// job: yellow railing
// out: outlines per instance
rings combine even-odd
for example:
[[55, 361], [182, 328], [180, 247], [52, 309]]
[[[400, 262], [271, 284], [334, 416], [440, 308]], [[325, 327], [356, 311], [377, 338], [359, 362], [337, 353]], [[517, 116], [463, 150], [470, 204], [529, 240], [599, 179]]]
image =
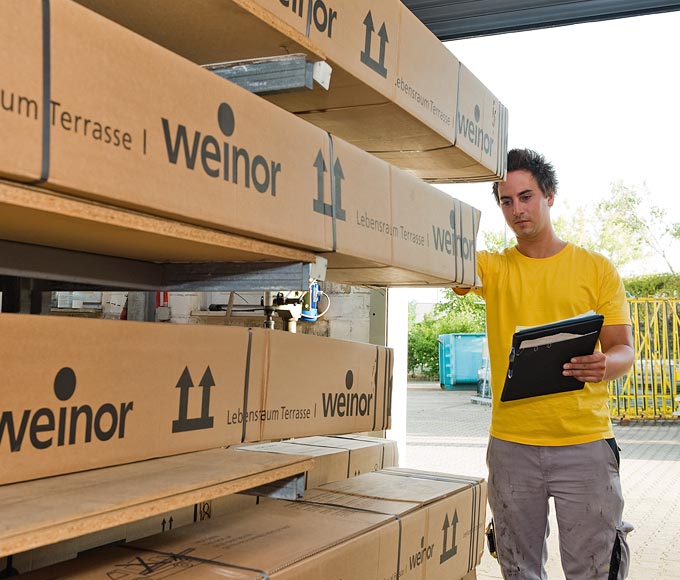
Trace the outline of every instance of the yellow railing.
[[646, 298], [628, 299], [631, 312], [635, 345], [636, 359], [633, 368], [627, 375], [609, 383], [610, 407], [611, 416], [626, 419], [677, 419], [680, 414], [680, 300], [670, 300]]

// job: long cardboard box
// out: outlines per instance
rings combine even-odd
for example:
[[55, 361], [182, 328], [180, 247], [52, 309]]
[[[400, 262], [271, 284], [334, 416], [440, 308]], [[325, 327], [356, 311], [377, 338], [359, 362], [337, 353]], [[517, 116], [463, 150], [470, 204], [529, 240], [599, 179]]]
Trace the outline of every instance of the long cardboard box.
[[81, 3], [200, 64], [303, 53], [312, 61], [326, 60], [332, 67], [329, 91], [317, 85], [313, 90], [276, 93], [265, 98], [340, 137], [428, 180], [445, 181], [495, 180], [504, 177], [507, 133], [507, 111], [502, 104], [399, 0], [339, 1], [205, 0], [189, 3], [178, 0], [120, 0], [114, 3], [107, 0], [77, 0]]
[[359, 284], [396, 285], [473, 285], [479, 211], [344, 141], [337, 138], [138, 35], [69, 0], [46, 2], [39, 0], [6, 0], [0, 4], [0, 99], [0, 176], [92, 200], [320, 253], [329, 259], [327, 280]]
[[112, 548], [27, 575], [27, 580], [136, 578], [140, 577], [202, 580], [215, 578], [297, 580], [379, 580], [408, 579], [449, 580], [463, 577], [475, 568], [481, 557], [486, 498], [486, 486], [484, 480], [423, 472], [375, 472], [351, 479], [352, 491], [346, 494], [332, 485], [319, 488], [317, 498], [326, 503], [271, 501], [259, 507], [242, 511], [226, 519], [210, 521], [198, 527], [186, 527], [124, 546]]
[[[444, 580], [463, 577], [478, 565], [483, 554], [486, 504], [486, 482], [481, 478], [395, 467], [364, 474], [358, 477], [329, 483], [306, 493], [304, 502], [330, 505], [393, 515], [401, 522], [402, 539], [397, 578], [426, 578], [430, 580]], [[428, 532], [415, 535], [406, 523], [410, 517]], [[443, 496], [448, 496], [450, 503], [438, 503]], [[412, 511], [413, 504], [428, 508]]]
[[[0, 484], [19, 481], [239, 443], [322, 434], [338, 434], [389, 427], [393, 357], [390, 349], [354, 342], [261, 329], [145, 323], [3, 314], [0, 318], [1, 353], [0, 370]], [[301, 364], [301, 353], [314, 365], [314, 373]]]
[[278, 442], [257, 443], [236, 447], [248, 451], [293, 455], [306, 455], [314, 458], [313, 468], [306, 472], [305, 488], [313, 488], [328, 482], [334, 481], [348, 477], [348, 467], [350, 462], [349, 451], [345, 449], [311, 446], [303, 446], [287, 440]]
[[382, 466], [383, 468], [399, 466], [399, 451], [397, 442], [383, 437], [377, 437], [369, 435], [355, 433], [345, 435], [333, 436], [338, 438], [355, 440], [360, 441], [365, 441], [381, 445], [382, 449]]
[[338, 437], [320, 436], [312, 436], [282, 441], [249, 444], [235, 447], [247, 451], [310, 456], [315, 458], [313, 468], [307, 472], [305, 487], [309, 489], [328, 483], [357, 476], [367, 472], [398, 466], [394, 461], [396, 454], [396, 442], [376, 438], [372, 441]]
[[376, 437], [360, 439], [338, 436], [312, 436], [303, 438], [299, 438], [292, 440], [300, 445], [308, 445], [326, 447], [332, 449], [343, 449], [348, 451], [350, 460], [346, 477], [356, 477], [364, 473], [392, 467], [398, 467], [397, 456], [397, 442], [393, 440], [381, 439]]
[[[374, 186], [379, 182], [370, 179], [372, 169], [383, 163], [376, 158], [371, 159], [351, 146], [338, 142], [336, 149], [347, 152], [354, 151], [354, 175], [365, 175], [359, 187], [364, 191], [359, 196], [351, 195], [346, 202], [345, 220], [336, 219], [334, 226], [337, 241], [335, 252], [321, 254], [328, 259], [328, 280], [352, 280], [355, 284], [378, 285], [442, 285], [446, 279], [454, 280], [451, 286], [476, 284], [476, 243], [480, 214], [478, 210], [436, 189], [419, 179], [402, 171], [390, 168], [390, 187], [383, 192]], [[382, 252], [390, 252], [390, 260], [380, 260]], [[352, 160], [352, 155], [346, 155], [345, 159]]]

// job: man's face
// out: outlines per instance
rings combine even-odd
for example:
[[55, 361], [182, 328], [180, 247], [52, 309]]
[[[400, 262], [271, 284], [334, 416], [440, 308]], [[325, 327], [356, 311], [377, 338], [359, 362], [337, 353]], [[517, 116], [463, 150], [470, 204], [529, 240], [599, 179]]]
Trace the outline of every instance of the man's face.
[[506, 222], [516, 235], [518, 241], [535, 239], [550, 225], [550, 208], [554, 201], [554, 194], [545, 196], [530, 172], [523, 170], [509, 172], [505, 182], [499, 183], [498, 189], [501, 208]]

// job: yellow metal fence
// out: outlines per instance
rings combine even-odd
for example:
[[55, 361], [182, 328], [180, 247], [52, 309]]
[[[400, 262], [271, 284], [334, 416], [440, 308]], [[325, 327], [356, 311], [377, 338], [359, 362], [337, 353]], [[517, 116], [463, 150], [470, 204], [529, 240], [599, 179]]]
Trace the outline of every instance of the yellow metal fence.
[[633, 367], [627, 375], [609, 383], [610, 407], [611, 416], [626, 419], [678, 419], [680, 414], [680, 300], [671, 300], [637, 298], [628, 300], [630, 306], [634, 335], [636, 359]]

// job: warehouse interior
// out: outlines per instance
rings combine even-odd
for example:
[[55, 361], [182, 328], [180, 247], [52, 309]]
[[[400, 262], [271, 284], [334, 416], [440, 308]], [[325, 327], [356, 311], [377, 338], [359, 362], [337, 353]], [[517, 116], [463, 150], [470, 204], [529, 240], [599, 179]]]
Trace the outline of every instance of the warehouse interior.
[[[154, 0], [8, 0], [0, 8], [0, 61], [8, 72], [0, 87], [0, 332], [3, 338], [3, 398], [0, 420], [0, 578], [220, 578], [376, 579], [404, 577], [409, 566], [423, 570], [421, 577], [472, 580], [485, 547], [486, 485], [480, 477], [412, 471], [398, 464], [405, 423], [405, 299], [392, 288], [474, 286], [479, 210], [439, 191], [434, 184], [499, 181], [504, 178], [509, 110], [441, 43], [451, 40], [679, 10], [680, 2], [591, 0], [577, 2], [388, 0], [373, 3], [284, 0], [203, 0], [191, 3]], [[477, 136], [464, 141], [453, 134], [463, 117]]]

